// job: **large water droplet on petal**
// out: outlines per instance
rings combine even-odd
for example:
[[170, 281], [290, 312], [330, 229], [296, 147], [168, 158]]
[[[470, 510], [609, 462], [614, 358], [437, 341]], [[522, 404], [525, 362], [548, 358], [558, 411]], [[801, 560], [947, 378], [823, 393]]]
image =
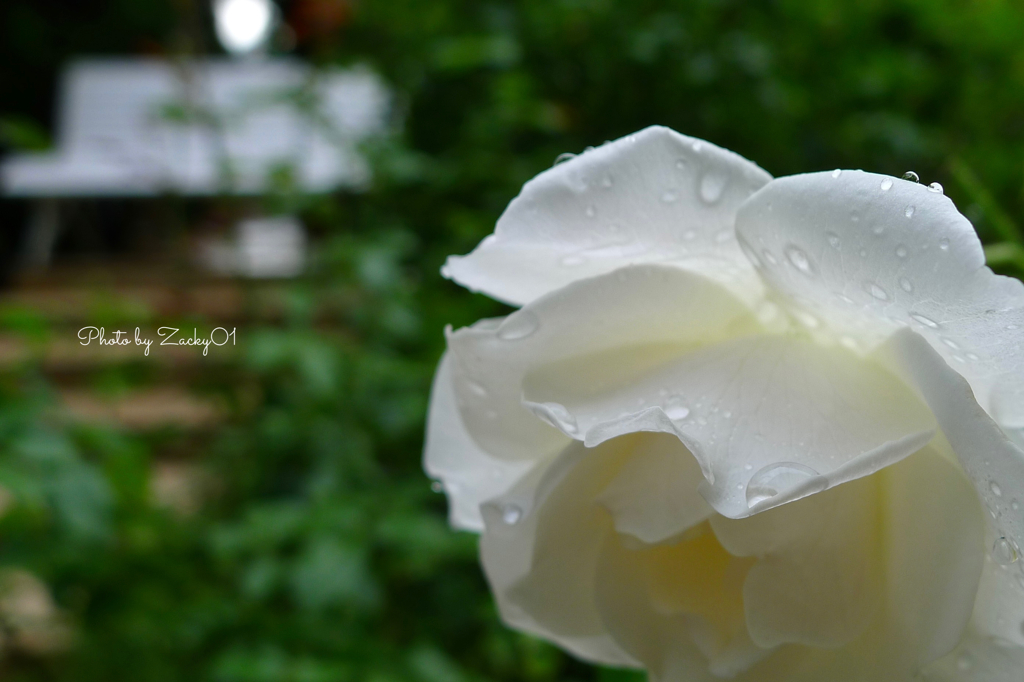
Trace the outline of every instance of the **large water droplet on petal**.
[[889, 293], [875, 282], [868, 281], [864, 283], [865, 290], [869, 293], [876, 299], [882, 301], [889, 301]]
[[929, 185], [927, 189], [932, 192], [942, 194], [944, 191], [943, 187], [939, 182], [934, 182]]
[[507, 318], [500, 326], [497, 331], [498, 338], [505, 341], [512, 341], [525, 338], [536, 332], [539, 327], [539, 320], [535, 314], [528, 310], [520, 310]]
[[706, 203], [711, 204], [716, 203], [721, 197], [728, 183], [728, 177], [721, 173], [712, 171], [703, 175], [700, 182], [699, 191], [700, 198]]
[[689, 408], [684, 405], [676, 403], [667, 405], [664, 409], [666, 415], [670, 420], [677, 421], [685, 419], [689, 416], [690, 412]]
[[533, 407], [534, 413], [544, 421], [550, 425], [571, 435], [575, 435], [578, 431], [578, 425], [574, 416], [562, 405], [558, 403], [541, 403]]
[[884, 178], [880, 184], [880, 188], [882, 191], [886, 191], [890, 190], [893, 185], [893, 181], [889, 178]]
[[523, 515], [522, 509], [516, 505], [511, 503], [503, 506], [501, 511], [503, 522], [508, 525], [514, 525], [520, 521]]
[[1002, 496], [1002, 490], [998, 483], [994, 481], [991, 481], [989, 486], [991, 491], [995, 496], [1000, 497]]
[[834, 178], [837, 178], [841, 176], [842, 170], [840, 169], [836, 169], [832, 172], [831, 176]]
[[577, 156], [575, 153], [565, 152], [558, 155], [555, 159], [552, 166], [558, 165], [574, 158]]
[[904, 214], [906, 218], [912, 218], [915, 212], [916, 207], [912, 205], [908, 205], [905, 210]]
[[910, 316], [912, 319], [923, 325], [932, 329], [937, 329], [940, 325], [932, 319], [920, 314], [915, 313], [911, 313]]
[[1011, 565], [1019, 560], [1019, 552], [1017, 548], [1011, 541], [1004, 537], [1000, 537], [994, 544], [992, 550], [992, 558], [999, 564], [1005, 566]]
[[[768, 465], [762, 468], [751, 477], [746, 486], [746, 500], [748, 508], [762, 502], [790, 492], [819, 476], [815, 470], [805, 465], [793, 462], [783, 462]], [[818, 485], [814, 487], [813, 493], [823, 489], [828, 484], [822, 479]]]
[[791, 264], [801, 272], [807, 275], [814, 275], [814, 266], [807, 254], [801, 249], [794, 245], [788, 245], [785, 249], [785, 253]]
[[908, 171], [903, 174], [902, 179], [917, 183], [921, 180], [920, 179], [917, 173], [913, 171]]

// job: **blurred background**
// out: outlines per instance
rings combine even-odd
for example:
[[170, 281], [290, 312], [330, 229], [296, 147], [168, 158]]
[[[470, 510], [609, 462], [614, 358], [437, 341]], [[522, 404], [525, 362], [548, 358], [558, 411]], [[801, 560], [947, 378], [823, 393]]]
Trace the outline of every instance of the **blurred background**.
[[[0, 11], [0, 678], [5, 681], [418, 682], [641, 680], [636, 673], [591, 668], [501, 625], [477, 564], [475, 536], [447, 529], [445, 499], [420, 470], [424, 414], [445, 323], [461, 326], [508, 310], [439, 277], [444, 256], [473, 249], [523, 183], [558, 158], [658, 122], [739, 152], [775, 175], [848, 166], [940, 183], [983, 236], [991, 266], [1008, 275], [1024, 274], [1024, 4], [1005, 0], [234, 0], [3, 0]], [[230, 343], [209, 348], [80, 345], [77, 332], [88, 325], [155, 339], [160, 325], [178, 328], [186, 336], [236, 331]]]

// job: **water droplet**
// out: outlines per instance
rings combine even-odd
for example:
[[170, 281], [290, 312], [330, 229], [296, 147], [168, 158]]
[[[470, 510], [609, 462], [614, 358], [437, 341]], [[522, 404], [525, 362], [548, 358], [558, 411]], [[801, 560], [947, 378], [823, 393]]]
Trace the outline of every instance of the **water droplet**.
[[882, 301], [889, 301], [889, 293], [875, 282], [867, 281], [864, 285], [865, 290], [869, 293], [876, 299]]
[[991, 491], [995, 496], [1000, 497], [1002, 496], [1002, 491], [1000, 487], [996, 481], [991, 481], [989, 487]]
[[906, 218], [912, 218], [915, 212], [916, 208], [914, 205], [908, 205], [905, 210], [904, 214]]
[[507, 504], [502, 507], [502, 519], [505, 524], [510, 525], [514, 525], [520, 521], [523, 514], [521, 508], [514, 504]]
[[876, 224], [872, 229], [872, 233], [877, 236], [883, 235], [885, 229], [884, 225], [880, 224]]
[[910, 316], [912, 319], [925, 326], [930, 328], [935, 329], [939, 328], [939, 324], [933, 320], [923, 315], [915, 313], [911, 313]]
[[505, 341], [512, 341], [525, 338], [536, 332], [539, 327], [539, 320], [535, 314], [528, 310], [521, 310], [510, 315], [499, 327], [496, 333], [498, 338]]
[[486, 397], [488, 394], [485, 388], [481, 385], [477, 383], [473, 382], [469, 382], [468, 387], [472, 393], [481, 398]]
[[602, 181], [602, 187], [608, 188], [612, 187], [614, 183], [613, 178], [609, 175], [605, 175]]
[[570, 267], [578, 266], [583, 264], [587, 261], [585, 257], [577, 254], [572, 255], [567, 255], [560, 260], [560, 264], [563, 266]]
[[805, 252], [795, 245], [790, 245], [785, 248], [785, 253], [791, 264], [801, 272], [807, 275], [813, 275], [815, 271], [813, 264]]
[[778, 261], [776, 258], [769, 250], [765, 249], [762, 253], [764, 260], [773, 265], [776, 265]]
[[729, 229], [719, 231], [715, 236], [714, 241], [719, 244], [724, 244], [732, 238], [732, 233]]
[[672, 191], [665, 191], [661, 196], [661, 201], [664, 203], [672, 203], [676, 201], [677, 197], [676, 193]]
[[1008, 566], [1018, 561], [1019, 557], [1019, 553], [1015, 545], [1005, 537], [1000, 537], [994, 544], [992, 550], [992, 557], [999, 565]]
[[957, 351], [960, 347], [958, 343], [954, 340], [947, 337], [941, 339], [944, 344], [950, 348]]
[[1018, 502], [1015, 500], [1011, 502], [1011, 508], [1015, 511], [1019, 510], [1020, 506]]
[[840, 169], [836, 169], [831, 173], [832, 178], [837, 178], [841, 176], [842, 170]]
[[[768, 465], [762, 468], [751, 477], [746, 486], [746, 500], [748, 508], [764, 501], [792, 491], [796, 488], [819, 476], [816, 471], [802, 464], [791, 462], [783, 462]], [[818, 486], [814, 486], [814, 492], [819, 492], [828, 484], [822, 478]]]
[[946, 251], [949, 249], [950, 243], [948, 238], [942, 238], [939, 242], [939, 247], [941, 250]]
[[792, 313], [799, 323], [809, 329], [817, 329], [820, 325], [819, 320], [813, 315], [803, 310], [795, 309]]
[[565, 152], [558, 155], [553, 162], [553, 166], [558, 165], [565, 162], [575, 158], [577, 155], [569, 152]]
[[835, 232], [829, 232], [825, 235], [827, 236], [827, 240], [831, 247], [837, 250], [841, 249], [841, 241], [839, 237]]
[[432, 491], [435, 493], [441, 493], [444, 491], [444, 487], [442, 483], [438, 481], [433, 481], [430, 486]]
[[934, 193], [943, 193], [943, 186], [937, 182], [933, 182], [928, 186], [928, 190]]
[[912, 282], [905, 277], [900, 277], [898, 281], [900, 286], [905, 292], [910, 293], [914, 292], [914, 287]]
[[920, 179], [917, 173], [913, 171], [908, 171], [903, 174], [902, 179], [917, 183], [921, 180]]
[[859, 345], [853, 337], [846, 335], [840, 337], [840, 344], [844, 347], [852, 351], [856, 351], [859, 350]]
[[675, 168], [680, 171], [684, 171], [686, 167], [686, 163], [684, 159], [677, 159], [675, 163]]
[[901, 244], [896, 247], [895, 252], [897, 256], [902, 259], [908, 257], [908, 250], [906, 246]]
[[973, 662], [970, 656], [966, 653], [959, 655], [957, 662], [957, 666], [959, 670], [963, 671], [967, 671], [971, 669]]
[[536, 415], [548, 424], [569, 434], [574, 436], [578, 431], [578, 425], [574, 416], [562, 405], [558, 403], [543, 403], [533, 406], [533, 410]]
[[886, 191], [890, 190], [893, 185], [893, 181], [889, 178], [884, 178], [880, 184], [880, 188], [882, 191]]
[[712, 204], [718, 201], [722, 195], [728, 182], [728, 177], [723, 174], [715, 172], [708, 172], [702, 176], [700, 183], [699, 190], [700, 197], [705, 203]]
[[594, 205], [589, 205], [585, 210], [585, 215], [589, 218], [595, 217], [596, 213], [596, 209]]
[[976, 361], [980, 359], [978, 355], [972, 352], [966, 354], [967, 359], [972, 361]]
[[1009, 324], [1005, 326], [1006, 330], [1015, 330], [1019, 328], [1018, 325], [1014, 324]]
[[694, 152], [700, 152], [703, 146], [702, 142], [697, 140], [696, 140], [692, 142], [691, 147]]
[[669, 419], [675, 421], [682, 420], [688, 417], [690, 413], [690, 409], [683, 405], [675, 404], [666, 406], [664, 410]]

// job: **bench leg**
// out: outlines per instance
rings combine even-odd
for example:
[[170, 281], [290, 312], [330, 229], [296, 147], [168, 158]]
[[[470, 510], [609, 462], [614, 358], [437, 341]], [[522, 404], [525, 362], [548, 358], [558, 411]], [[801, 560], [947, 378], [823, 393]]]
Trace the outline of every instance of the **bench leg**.
[[60, 210], [59, 201], [53, 198], [39, 199], [33, 204], [30, 215], [28, 228], [22, 253], [22, 262], [25, 267], [34, 268], [40, 268], [48, 266], [51, 260], [60, 230]]

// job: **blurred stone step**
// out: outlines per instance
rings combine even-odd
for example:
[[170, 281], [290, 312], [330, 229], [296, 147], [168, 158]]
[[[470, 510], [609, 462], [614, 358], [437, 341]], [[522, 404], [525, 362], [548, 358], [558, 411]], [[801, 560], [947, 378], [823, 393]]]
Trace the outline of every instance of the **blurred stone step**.
[[131, 430], [143, 431], [169, 427], [175, 427], [187, 430], [201, 430], [208, 429], [224, 421], [228, 411], [215, 400], [195, 395], [180, 387], [168, 386], [134, 390], [114, 397], [105, 397], [92, 390], [80, 388], [63, 388], [59, 390], [62, 410], [67, 417], [74, 421], [107, 424]]

